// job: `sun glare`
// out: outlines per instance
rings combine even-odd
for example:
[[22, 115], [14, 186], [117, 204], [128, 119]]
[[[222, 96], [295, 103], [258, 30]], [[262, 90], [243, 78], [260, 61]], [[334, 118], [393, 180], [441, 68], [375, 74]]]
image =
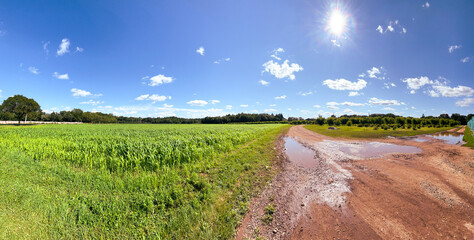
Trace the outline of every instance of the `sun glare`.
[[330, 16], [328, 23], [328, 28], [331, 33], [337, 36], [340, 36], [344, 31], [346, 27], [346, 16], [343, 15], [339, 9], [334, 9], [336, 10], [333, 10]]

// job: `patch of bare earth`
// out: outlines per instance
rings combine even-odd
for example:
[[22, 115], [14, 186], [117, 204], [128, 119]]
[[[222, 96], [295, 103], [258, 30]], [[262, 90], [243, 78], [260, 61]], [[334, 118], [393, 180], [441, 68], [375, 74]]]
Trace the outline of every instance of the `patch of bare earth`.
[[[367, 159], [354, 158], [335, 149], [329, 149], [333, 145], [323, 144], [323, 140], [344, 141], [317, 134], [300, 126], [294, 126], [289, 131], [287, 135], [315, 151], [315, 160], [319, 164], [314, 168], [300, 167], [289, 161], [285, 153], [283, 140], [279, 141], [278, 148], [282, 150], [279, 163], [276, 167], [280, 168], [271, 185], [252, 201], [249, 212], [237, 230], [236, 239], [253, 239], [259, 237], [267, 239], [474, 239], [474, 150], [437, 141], [419, 142], [402, 139], [377, 139], [373, 141], [418, 147], [422, 149], [422, 153], [408, 154], [394, 153], [375, 158]], [[264, 209], [270, 204], [276, 206], [272, 222], [266, 223], [262, 220], [266, 215]]]

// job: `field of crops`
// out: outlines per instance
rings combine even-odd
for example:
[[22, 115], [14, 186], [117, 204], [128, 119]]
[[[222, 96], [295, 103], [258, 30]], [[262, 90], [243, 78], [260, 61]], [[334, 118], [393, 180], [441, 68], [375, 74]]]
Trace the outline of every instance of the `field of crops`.
[[0, 127], [0, 238], [22, 238], [26, 235], [44, 238], [138, 238], [146, 237], [160, 238], [201, 238], [230, 237], [240, 216], [245, 210], [250, 194], [269, 177], [268, 165], [276, 153], [272, 145], [281, 131], [288, 127], [281, 125], [194, 125], [51, 125], [15, 127]]

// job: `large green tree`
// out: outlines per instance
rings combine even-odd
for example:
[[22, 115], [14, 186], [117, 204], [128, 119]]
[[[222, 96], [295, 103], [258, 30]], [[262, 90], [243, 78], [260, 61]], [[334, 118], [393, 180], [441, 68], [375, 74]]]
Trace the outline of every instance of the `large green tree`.
[[29, 115], [30, 117], [39, 116], [41, 113], [41, 109], [39, 104], [33, 99], [28, 98], [22, 95], [16, 95], [11, 97], [10, 97], [4, 101], [0, 107], [1, 112], [11, 113], [15, 115], [15, 119], [19, 121], [23, 120], [27, 121]]

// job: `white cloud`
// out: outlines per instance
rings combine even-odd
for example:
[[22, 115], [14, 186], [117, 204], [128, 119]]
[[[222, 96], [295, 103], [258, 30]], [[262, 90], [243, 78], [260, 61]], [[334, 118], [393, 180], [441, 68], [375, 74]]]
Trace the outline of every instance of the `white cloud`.
[[395, 32], [396, 29], [397, 31], [398, 32], [404, 34], [407, 32], [406, 28], [401, 25], [398, 20], [394, 20], [396, 21], [389, 21], [385, 30], [385, 32], [380, 24], [376, 29], [376, 31], [382, 34], [389, 32]]
[[381, 25], [377, 25], [379, 26], [376, 28], [376, 32], [377, 31], [381, 34], [385, 33], [384, 32], [383, 29]]
[[372, 67], [372, 69], [367, 70], [367, 76], [370, 78], [378, 78], [380, 77], [376, 75], [380, 75], [381, 72], [379, 68], [375, 67]]
[[461, 58], [460, 62], [465, 63], [469, 62], [470, 61], [470, 57], [466, 57], [462, 59]]
[[272, 51], [273, 54], [269, 57], [271, 57], [277, 60], [281, 60], [281, 58], [277, 56], [279, 55], [277, 54], [284, 52], [284, 49], [283, 48], [279, 48]]
[[429, 8], [430, 6], [429, 2], [427, 2], [421, 6], [424, 8]]
[[298, 95], [305, 96], [311, 95], [314, 93], [311, 91], [307, 91], [309, 92], [299, 92]]
[[30, 71], [30, 72], [36, 75], [38, 75], [40, 73], [38, 68], [31, 66], [27, 69]]
[[216, 104], [221, 102], [218, 100], [211, 100], [210, 103], [212, 104]]
[[286, 99], [287, 96], [285, 95], [281, 95], [283, 96], [278, 96], [273, 99], [279, 100], [282, 99]]
[[203, 56], [205, 52], [204, 46], [203, 48], [202, 46], [200, 47], [196, 50], [196, 54], [197, 53]]
[[275, 109], [265, 109], [264, 112], [277, 112], [277, 110]]
[[161, 74], [154, 76], [149, 79], [150, 81], [149, 86], [158, 86], [162, 84], [169, 83], [173, 82], [174, 78], [170, 77], [167, 77]]
[[172, 99], [171, 98], [169, 95], [168, 97], [155, 94], [151, 95], [147, 98], [147, 100], [151, 100], [153, 103], [161, 101], [164, 101], [168, 99]]
[[458, 49], [462, 47], [461, 45], [452, 45], [448, 47], [448, 49], [449, 53], [453, 53], [456, 49]]
[[339, 107], [333, 106], [327, 106], [328, 109], [337, 110], [339, 109]]
[[334, 102], [327, 102], [326, 105], [331, 106], [343, 105], [344, 106], [363, 106], [366, 104], [362, 103], [346, 102], [348, 101], [344, 102], [340, 102], [342, 103]]
[[94, 106], [97, 105], [105, 103], [102, 101], [93, 101], [91, 98], [91, 100], [84, 102], [80, 102], [80, 104], [87, 104], [87, 105], [89, 104]]
[[268, 106], [273, 107], [278, 106], [275, 104], [272, 104]]
[[58, 79], [63, 80], [68, 80], [69, 78], [68, 74], [67, 73], [63, 74], [59, 74], [58, 72], [54, 72], [52, 76]]
[[220, 64], [222, 62], [227, 62], [231, 60], [231, 58], [224, 58], [214, 61], [215, 64]]
[[452, 87], [441, 85], [437, 85], [439, 86], [433, 86], [433, 87], [441, 96], [446, 97], [457, 97], [466, 96], [468, 97], [473, 95], [474, 93], [474, 89], [470, 88], [471, 87], [463, 86]]
[[91, 92], [84, 90], [73, 88], [72, 90], [71, 88], [71, 93], [73, 93], [73, 96], [78, 97], [84, 97], [91, 96], [92, 94]]
[[322, 107], [319, 105], [314, 105], [313, 107], [318, 108]]
[[384, 88], [389, 89], [392, 87], [396, 87], [397, 86], [393, 83], [384, 83]]
[[390, 107], [386, 107], [382, 109], [384, 110], [391, 111], [395, 111], [395, 109]]
[[339, 47], [341, 47], [341, 44], [337, 42], [338, 41], [334, 39], [330, 41], [332, 42], [334, 46]]
[[135, 100], [139, 101], [146, 100], [149, 96], [149, 94], [145, 94], [143, 95], [138, 96], [140, 97], [135, 98]]
[[187, 102], [188, 105], [193, 106], [204, 106], [208, 104], [208, 102], [204, 100], [194, 100]]
[[363, 106], [366, 104], [362, 103], [347, 102], [344, 102], [340, 103], [340, 105], [349, 106]]
[[0, 97], [2, 97], [1, 92], [2, 94], [2, 90], [0, 88]]
[[417, 90], [426, 85], [430, 85], [437, 84], [440, 82], [430, 80], [429, 78], [425, 76], [422, 76], [418, 78], [410, 78], [402, 79], [402, 83], [403, 82], [407, 83], [407, 88], [413, 90]]
[[270, 84], [268, 81], [262, 80], [260, 80], [258, 81], [260, 85], [266, 86]]
[[358, 79], [358, 81], [356, 82], [351, 82], [345, 79], [339, 79], [334, 80], [328, 79], [324, 81], [323, 80], [323, 85], [327, 85], [330, 89], [339, 90], [350, 90], [357, 91], [362, 89], [366, 87], [367, 83], [366, 81], [362, 79]]
[[163, 105], [164, 108], [172, 108], [173, 106], [174, 105], [170, 105], [165, 103]]
[[226, 105], [226, 107], [224, 107], [228, 110], [231, 110], [232, 109], [232, 105]]
[[404, 105], [404, 103], [396, 100], [385, 100], [379, 99], [375, 97], [371, 98], [370, 97], [369, 103], [376, 105]]
[[[429, 90], [428, 93], [429, 96], [434, 97], [439, 97], [440, 95], [440, 94], [433, 90]], [[411, 93], [410, 91], [410, 93], [414, 94], [414, 90], [413, 89]]]
[[244, 107], [245, 108], [249, 106], [249, 105], [242, 104], [241, 106], [240, 104], [240, 107]]
[[266, 72], [268, 72], [274, 76], [279, 79], [285, 78], [289, 78], [289, 79], [294, 81], [295, 77], [294, 73], [297, 72], [304, 70], [301, 66], [296, 63], [293, 63], [289, 64], [289, 60], [285, 60], [281, 65], [279, 63], [275, 62], [271, 60], [263, 64], [264, 70]]
[[463, 98], [465, 99], [456, 102], [455, 104], [460, 107], [468, 107], [472, 104], [474, 104], [474, 98]]
[[355, 91], [349, 92], [349, 95], [347, 95], [351, 97], [356, 96], [360, 96], [360, 93]]
[[84, 50], [84, 49], [80, 47], [76, 47], [76, 52], [83, 52]]
[[65, 38], [63, 40], [62, 38], [61, 44], [60, 44], [58, 49], [57, 51], [57, 55], [60, 56], [64, 55], [64, 54], [69, 52], [69, 49], [70, 43], [69, 39]]

